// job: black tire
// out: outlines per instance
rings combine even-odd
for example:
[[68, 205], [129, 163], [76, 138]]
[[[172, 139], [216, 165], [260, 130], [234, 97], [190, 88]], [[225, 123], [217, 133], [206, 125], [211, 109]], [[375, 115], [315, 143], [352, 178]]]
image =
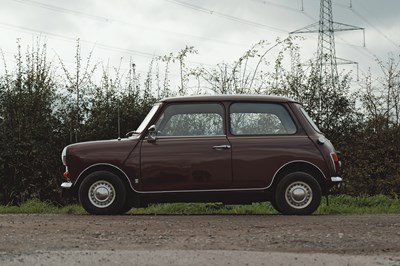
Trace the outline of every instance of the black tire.
[[313, 213], [320, 205], [322, 194], [321, 188], [316, 179], [309, 174], [302, 172], [294, 172], [283, 177], [277, 185], [274, 198], [275, 198], [276, 210], [285, 215], [308, 215]]
[[99, 215], [106, 215], [119, 214], [124, 206], [126, 200], [127, 194], [125, 186], [121, 179], [113, 173], [105, 171], [98, 171], [90, 174], [83, 180], [79, 188], [79, 200], [85, 210], [89, 213]]
[[270, 203], [275, 210], [279, 212], [281, 212], [278, 208], [278, 207], [276, 203], [275, 197], [272, 197], [270, 201]]
[[119, 213], [120, 214], [124, 214], [128, 212], [128, 211], [132, 209], [133, 205], [133, 199], [134, 201], [133, 197], [134, 199], [133, 194], [133, 192], [128, 192], [126, 198], [125, 202], [122, 208]]

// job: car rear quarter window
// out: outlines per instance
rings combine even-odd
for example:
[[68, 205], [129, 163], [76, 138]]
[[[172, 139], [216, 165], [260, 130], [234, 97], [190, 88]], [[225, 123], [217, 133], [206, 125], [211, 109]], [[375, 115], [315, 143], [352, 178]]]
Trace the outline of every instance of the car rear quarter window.
[[230, 121], [230, 130], [233, 135], [288, 135], [296, 133], [297, 129], [288, 111], [281, 104], [273, 103], [233, 103], [230, 107], [230, 111], [229, 115]]
[[306, 119], [312, 127], [316, 132], [321, 133], [321, 131], [318, 127], [314, 122], [312, 119], [302, 106], [300, 104], [300, 109], [302, 113]]

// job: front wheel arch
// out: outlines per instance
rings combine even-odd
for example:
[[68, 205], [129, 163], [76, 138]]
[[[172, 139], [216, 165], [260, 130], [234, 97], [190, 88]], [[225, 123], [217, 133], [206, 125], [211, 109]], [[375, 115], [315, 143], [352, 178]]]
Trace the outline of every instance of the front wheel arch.
[[73, 186], [75, 194], [77, 195], [80, 186], [83, 180], [89, 175], [94, 172], [99, 171], [106, 171], [111, 173], [119, 177], [124, 183], [127, 189], [127, 192], [133, 194], [135, 193], [130, 180], [124, 171], [117, 167], [111, 164], [95, 164], [88, 167], [80, 173]]

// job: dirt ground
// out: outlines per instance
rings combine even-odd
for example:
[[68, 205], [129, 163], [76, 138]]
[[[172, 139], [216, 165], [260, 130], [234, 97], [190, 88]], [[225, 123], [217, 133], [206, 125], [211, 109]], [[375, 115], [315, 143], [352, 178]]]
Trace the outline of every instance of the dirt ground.
[[[22, 257], [30, 254], [60, 252], [95, 254], [100, 251], [117, 251], [122, 253], [126, 251], [145, 252], [187, 251], [186, 255], [193, 251], [204, 252], [223, 251], [227, 252], [240, 251], [244, 254], [258, 254], [277, 253], [298, 254], [297, 259], [302, 256], [307, 259], [308, 254], [329, 254], [333, 256], [352, 256], [369, 258], [372, 265], [400, 265], [400, 215], [322, 215], [300, 216], [264, 215], [218, 215], [184, 216], [173, 215], [149, 216], [130, 215], [116, 216], [68, 215], [38, 215], [14, 214], [12, 215], [0, 215], [0, 265], [23, 265], [27, 257]], [[382, 262], [372, 261], [373, 258], [382, 258]], [[19, 260], [22, 264], [15, 264]]]

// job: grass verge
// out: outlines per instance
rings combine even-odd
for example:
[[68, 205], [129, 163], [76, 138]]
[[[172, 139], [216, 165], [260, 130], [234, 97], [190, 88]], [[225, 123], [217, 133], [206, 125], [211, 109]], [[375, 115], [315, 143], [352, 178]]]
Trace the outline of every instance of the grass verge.
[[[129, 214], [152, 215], [191, 215], [214, 214], [277, 214], [270, 203], [256, 203], [249, 205], [224, 205], [220, 203], [184, 203], [162, 204], [155, 204], [145, 208], [136, 208], [129, 211]], [[320, 206], [315, 214], [400, 214], [400, 199], [387, 197], [382, 195], [373, 196], [355, 197], [345, 195], [329, 196], [329, 206], [323, 198]], [[0, 205], [0, 214], [19, 213], [27, 213], [68, 214], [84, 214], [86, 213], [80, 205], [70, 205], [63, 207], [57, 207], [48, 202], [43, 202], [36, 200], [31, 200], [19, 206], [4, 206]]]

